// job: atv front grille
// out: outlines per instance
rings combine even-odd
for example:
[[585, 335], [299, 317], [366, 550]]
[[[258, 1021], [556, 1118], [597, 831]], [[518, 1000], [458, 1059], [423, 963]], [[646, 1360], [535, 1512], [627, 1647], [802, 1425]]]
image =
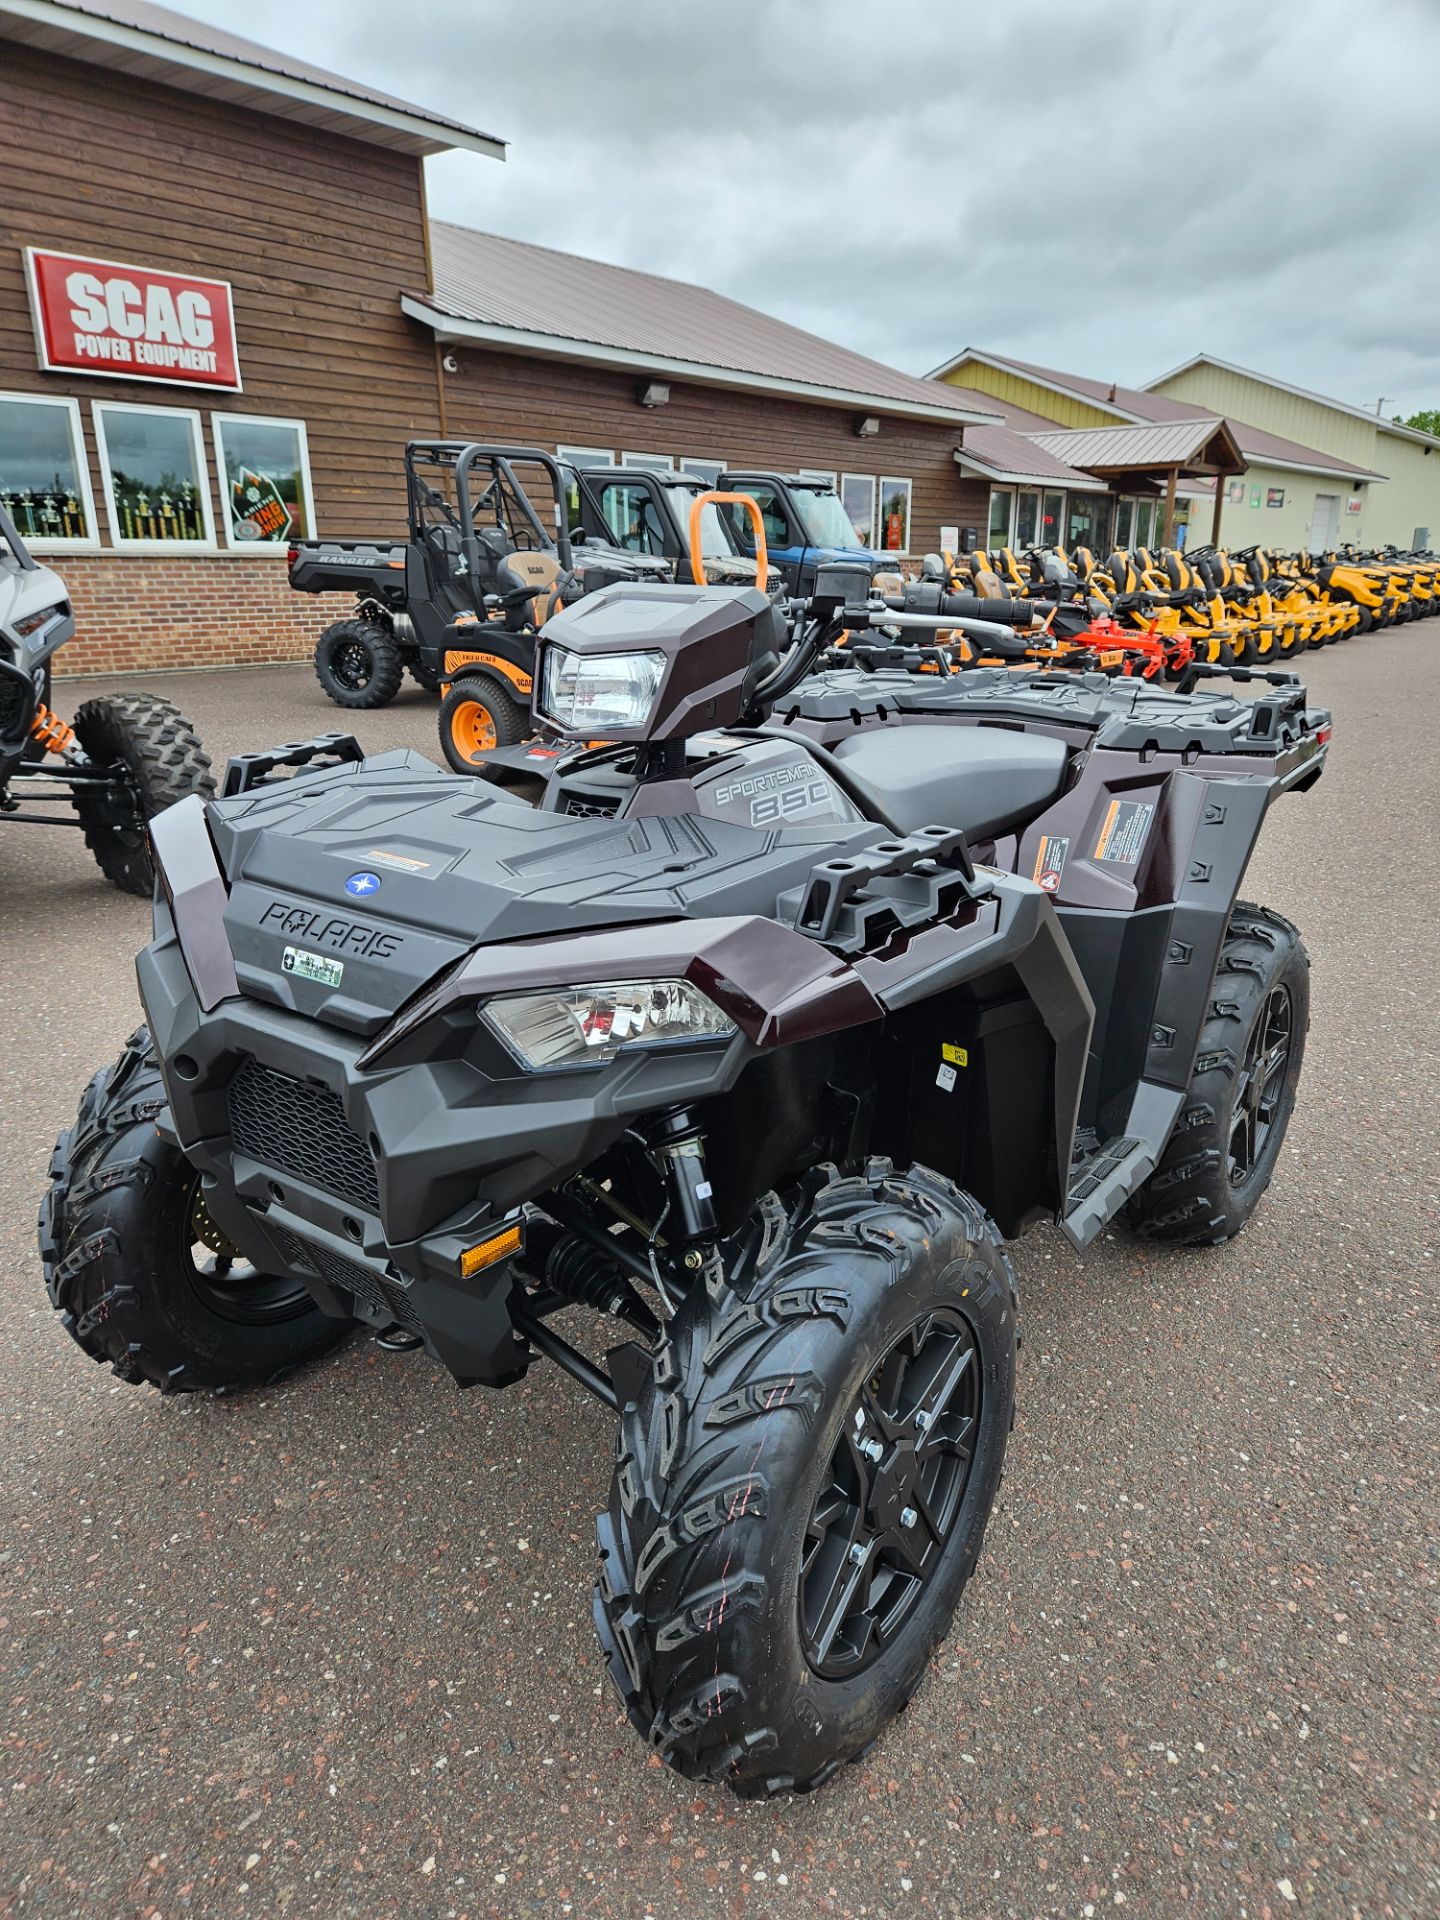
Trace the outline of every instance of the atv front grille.
[[315, 1274], [337, 1289], [348, 1293], [357, 1304], [377, 1312], [415, 1334], [423, 1334], [423, 1327], [406, 1290], [361, 1264], [275, 1224], [270, 1224], [268, 1229], [292, 1266]]
[[376, 1215], [381, 1210], [375, 1165], [365, 1145], [348, 1124], [340, 1099], [330, 1090], [283, 1074], [247, 1058], [230, 1083], [227, 1096], [231, 1135], [236, 1149], [262, 1165], [292, 1176]]
[[8, 670], [0, 674], [0, 742], [14, 742], [28, 731], [34, 698], [34, 691], [26, 677], [17, 670]]

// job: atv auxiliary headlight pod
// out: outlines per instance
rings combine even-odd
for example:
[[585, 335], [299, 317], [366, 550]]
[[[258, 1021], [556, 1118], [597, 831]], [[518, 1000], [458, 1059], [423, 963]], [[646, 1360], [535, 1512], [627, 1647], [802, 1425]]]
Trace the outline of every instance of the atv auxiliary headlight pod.
[[525, 1068], [537, 1071], [608, 1063], [623, 1049], [729, 1040], [736, 1031], [736, 1024], [688, 981], [672, 979], [647, 982], [590, 984], [495, 996], [484, 1005], [480, 1016]]
[[648, 720], [665, 671], [666, 655], [653, 651], [585, 655], [553, 644], [544, 647], [541, 674], [540, 709], [545, 718], [566, 732], [599, 737], [609, 729], [642, 729]]

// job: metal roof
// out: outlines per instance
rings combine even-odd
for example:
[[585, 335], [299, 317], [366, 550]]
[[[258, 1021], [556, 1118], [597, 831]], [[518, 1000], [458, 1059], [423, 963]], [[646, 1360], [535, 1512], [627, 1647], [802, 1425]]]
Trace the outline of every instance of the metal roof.
[[[1332, 398], [1201, 352], [1147, 384], [1151, 390], [1197, 366], [1208, 365], [1367, 422], [1380, 431], [1440, 447], [1440, 438], [1362, 407]], [[1147, 395], [1159, 399], [1164, 396]]]
[[405, 295], [401, 305], [445, 341], [466, 342], [671, 376], [703, 384], [786, 393], [798, 398], [953, 424], [999, 421], [994, 405], [975, 406], [972, 397], [950, 399], [946, 387], [908, 375], [699, 286], [445, 223], [431, 223], [435, 292]]
[[0, 0], [0, 38], [22, 42], [54, 55], [68, 57], [419, 156], [460, 147], [503, 160], [505, 143], [472, 127], [145, 0]]
[[1060, 430], [1032, 436], [1039, 445], [1072, 465], [1093, 471], [1195, 467], [1232, 472], [1244, 471], [1245, 461], [1224, 419], [1204, 415], [1198, 419], [1116, 427]]
[[1045, 449], [1037, 436], [1025, 435], [1000, 426], [969, 426], [955, 457], [962, 466], [972, 466], [987, 479], [1025, 484], [1051, 480], [1078, 491], [1105, 491], [1104, 483]]

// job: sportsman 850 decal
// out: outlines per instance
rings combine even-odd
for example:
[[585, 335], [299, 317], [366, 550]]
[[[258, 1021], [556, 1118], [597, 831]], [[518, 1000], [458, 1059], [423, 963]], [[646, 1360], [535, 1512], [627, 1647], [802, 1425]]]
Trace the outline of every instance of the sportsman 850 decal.
[[823, 810], [835, 811], [834, 791], [830, 782], [815, 770], [813, 763], [795, 762], [786, 765], [764, 768], [729, 782], [715, 790], [715, 803], [721, 807], [748, 799], [751, 826], [762, 827]]

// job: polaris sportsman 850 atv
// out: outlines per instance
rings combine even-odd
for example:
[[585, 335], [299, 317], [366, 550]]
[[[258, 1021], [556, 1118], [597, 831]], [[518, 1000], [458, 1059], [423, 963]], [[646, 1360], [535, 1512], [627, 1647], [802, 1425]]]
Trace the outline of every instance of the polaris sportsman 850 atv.
[[79, 827], [104, 875], [125, 891], [149, 895], [155, 883], [145, 825], [156, 812], [191, 794], [212, 795], [211, 764], [191, 726], [170, 702], [148, 694], [98, 695], [83, 703], [70, 726], [48, 707], [52, 664], [56, 651], [74, 636], [76, 622], [62, 580], [34, 559], [6, 512], [0, 507], [0, 822]]
[[[1013, 1419], [1018, 1303], [1004, 1240], [1048, 1218], [1083, 1245], [1119, 1210], [1157, 1239], [1213, 1242], [1239, 1230], [1271, 1176], [1293, 1103], [1307, 1024], [1306, 957], [1289, 923], [1234, 896], [1270, 800], [1320, 775], [1329, 724], [1290, 683], [1254, 703], [1076, 675], [811, 671], [823, 646], [872, 619], [866, 575], [825, 570], [792, 626], [762, 591], [706, 585], [613, 587], [564, 609], [540, 635], [535, 709], [552, 733], [612, 744], [559, 759], [537, 808], [401, 751], [367, 760], [341, 736], [232, 761], [220, 800], [184, 802], [152, 823], [161, 886], [138, 975], [149, 1024], [92, 1084], [54, 1157], [40, 1243], [51, 1299], [88, 1354], [164, 1391], [241, 1386], [325, 1352], [355, 1320], [436, 1357], [461, 1384], [509, 1385], [547, 1355], [618, 1414], [618, 1457], [600, 1536], [595, 1623], [629, 1718], [671, 1766], [751, 1794], [816, 1785], [866, 1748], [917, 1687], [977, 1559]], [[618, 1321], [625, 1335], [598, 1364], [551, 1324], [574, 1306]]]

